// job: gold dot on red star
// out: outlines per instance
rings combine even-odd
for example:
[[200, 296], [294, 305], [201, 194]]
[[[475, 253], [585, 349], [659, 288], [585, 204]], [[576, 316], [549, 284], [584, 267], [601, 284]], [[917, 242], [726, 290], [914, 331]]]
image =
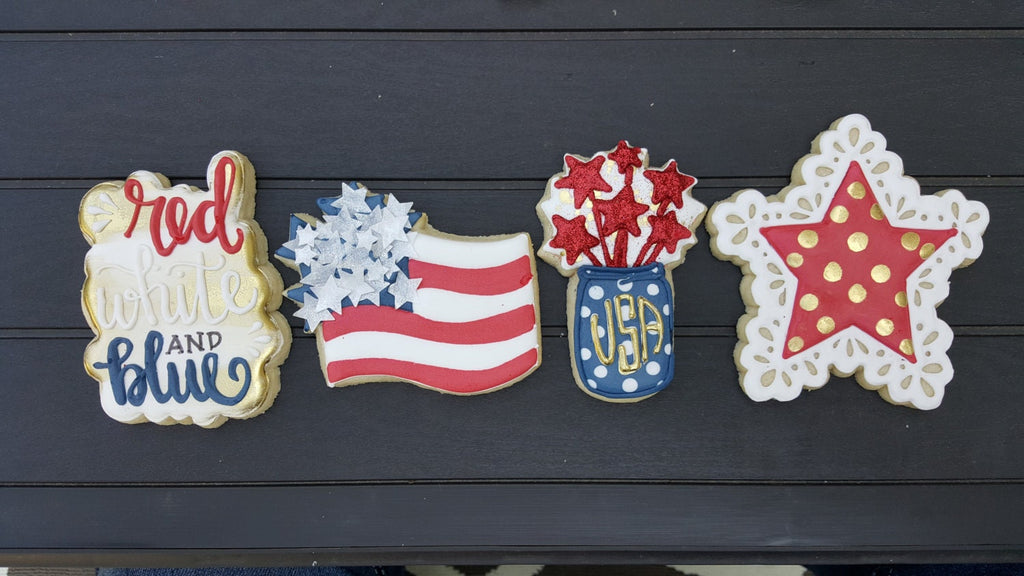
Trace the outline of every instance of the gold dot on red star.
[[696, 183], [696, 178], [679, 172], [676, 161], [672, 160], [663, 170], [648, 169], [644, 171], [644, 176], [653, 183], [652, 202], [657, 205], [667, 201], [680, 209], [683, 205], [683, 193]]
[[957, 233], [955, 229], [915, 229], [894, 227], [888, 222], [859, 164], [852, 161], [841, 185], [835, 193], [822, 221], [815, 223], [764, 227], [760, 231], [798, 280], [783, 357], [788, 358], [819, 343], [835, 333], [851, 326], [857, 327], [911, 362], [916, 362], [908, 304], [908, 278], [929, 256]]
[[588, 161], [582, 161], [571, 155], [566, 155], [565, 160], [568, 171], [567, 176], [561, 178], [554, 183], [554, 187], [564, 189], [574, 189], [574, 207], [580, 209], [587, 198], [594, 200], [595, 191], [607, 192], [612, 190], [611, 185], [604, 180], [600, 173], [605, 160], [604, 156], [598, 156]]
[[552, 218], [552, 223], [557, 232], [550, 242], [551, 247], [565, 250], [567, 263], [571, 265], [575, 263], [581, 255], [588, 252], [600, 243], [598, 239], [589, 233], [586, 228], [586, 217], [581, 215], [570, 220], [555, 214]]
[[615, 150], [608, 154], [608, 158], [616, 163], [619, 172], [625, 174], [631, 166], [638, 168], [642, 166], [642, 162], [639, 156], [642, 148], [628, 146], [628, 141], [622, 140], [618, 144]]

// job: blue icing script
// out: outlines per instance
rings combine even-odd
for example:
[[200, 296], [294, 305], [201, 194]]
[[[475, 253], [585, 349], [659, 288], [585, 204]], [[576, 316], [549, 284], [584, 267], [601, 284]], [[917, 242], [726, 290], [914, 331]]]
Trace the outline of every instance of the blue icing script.
[[134, 348], [132, 340], [122, 337], [113, 338], [108, 346], [107, 361], [94, 363], [94, 367], [99, 370], [107, 370], [114, 398], [118, 405], [130, 404], [137, 407], [144, 403], [149, 393], [158, 404], [164, 404], [172, 400], [182, 404], [191, 397], [199, 401], [210, 401], [227, 406], [236, 405], [246, 396], [251, 383], [251, 369], [248, 361], [239, 357], [232, 358], [228, 364], [228, 378], [243, 384], [237, 394], [229, 397], [221, 393], [216, 385], [219, 362], [219, 354], [209, 351], [203, 356], [198, 365], [194, 359], [185, 360], [183, 387], [177, 363], [169, 362], [166, 368], [166, 388], [162, 384], [162, 379], [158, 369], [158, 361], [163, 353], [164, 335], [154, 330], [148, 333], [144, 345], [144, 365], [128, 363]]
[[611, 399], [629, 399], [646, 397], [663, 389], [672, 380], [674, 369], [673, 340], [673, 306], [671, 290], [664, 268], [659, 262], [644, 267], [620, 268], [583, 266], [579, 269], [575, 305], [574, 349], [575, 363], [580, 379], [592, 394]]

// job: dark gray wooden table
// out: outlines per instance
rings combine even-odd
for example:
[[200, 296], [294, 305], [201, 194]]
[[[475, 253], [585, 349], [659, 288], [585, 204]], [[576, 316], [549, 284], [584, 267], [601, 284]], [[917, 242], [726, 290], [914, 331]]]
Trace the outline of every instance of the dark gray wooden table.
[[[870, 561], [1024, 561], [1024, 317], [1020, 228], [1024, 199], [1024, 7], [1017, 1], [896, 3], [726, 0], [677, 2], [322, 2], [20, 2], [4, 6], [0, 29], [0, 234], [5, 251], [0, 266], [0, 478], [0, 564], [215, 564], [491, 562]], [[257, 167], [258, 217], [273, 247], [286, 240], [287, 213], [313, 210], [316, 197], [338, 194], [341, 180], [356, 180], [414, 203], [441, 230], [466, 235], [528, 230], [539, 245], [542, 232], [533, 208], [566, 151], [588, 155], [624, 139], [648, 147], [657, 166], [671, 158], [701, 180], [693, 194], [708, 205], [745, 186], [776, 192], [816, 134], [838, 117], [865, 113], [927, 192], [953, 187], [988, 205], [992, 215], [981, 260], [953, 274], [951, 295], [939, 310], [957, 334], [950, 355], [957, 372], [940, 409], [926, 413], [890, 405], [846, 378], [787, 403], [756, 404], [743, 396], [732, 359], [735, 320], [742, 314], [738, 268], [711, 257], [705, 230], [675, 275], [677, 375], [669, 389], [637, 405], [610, 405], [584, 396], [572, 382], [565, 333], [565, 279], [541, 263], [543, 366], [510, 389], [481, 397], [453, 398], [397, 383], [327, 389], [318, 370], [315, 341], [297, 328], [276, 404], [263, 416], [213, 429], [118, 424], [104, 415], [80, 357], [90, 337], [79, 303], [85, 242], [77, 229], [78, 202], [93, 184], [145, 169], [201, 185], [209, 157], [225, 147], [245, 152]]]

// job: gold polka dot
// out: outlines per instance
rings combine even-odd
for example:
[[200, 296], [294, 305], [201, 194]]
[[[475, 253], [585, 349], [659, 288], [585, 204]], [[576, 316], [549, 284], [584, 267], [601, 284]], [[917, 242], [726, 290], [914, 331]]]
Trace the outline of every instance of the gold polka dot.
[[894, 330], [894, 324], [892, 320], [885, 318], [883, 318], [876, 323], [875, 331], [881, 336], [889, 336]]
[[877, 283], [884, 283], [888, 281], [892, 275], [889, 267], [883, 264], [880, 264], [873, 267], [871, 271], [871, 278]]
[[849, 213], [847, 209], [843, 206], [837, 206], [831, 210], [829, 216], [832, 221], [836, 223], [844, 223], [849, 217]]
[[805, 248], [812, 248], [816, 246], [818, 242], [818, 234], [812, 230], [803, 230], [798, 237], [798, 241], [801, 246]]
[[807, 311], [813, 311], [818, 307], [819, 303], [819, 299], [813, 294], [805, 294], [800, 300], [799, 304], [801, 308]]
[[884, 214], [879, 204], [876, 203], [872, 205], [870, 210], [870, 214], [873, 219], [880, 221], [884, 219]]
[[903, 247], [907, 250], [917, 250], [920, 242], [920, 238], [918, 234], [914, 232], [907, 232], [902, 235], [901, 239], [901, 243]]
[[860, 303], [866, 299], [867, 293], [866, 289], [860, 284], [858, 283], [850, 287], [848, 291], [848, 296], [851, 302], [856, 303]]
[[794, 268], [798, 268], [803, 264], [804, 260], [803, 256], [797, 252], [793, 252], [786, 257], [786, 261], [788, 265]]
[[926, 243], [920, 248], [919, 254], [922, 259], [927, 259], [930, 255], [934, 253], [935, 248], [934, 244], [930, 243]]
[[848, 237], [847, 243], [850, 250], [854, 252], [860, 252], [866, 249], [868, 244], [869, 238], [864, 232], [855, 232]]
[[914, 354], [914, 348], [912, 343], [910, 339], [903, 339], [900, 343], [899, 348], [904, 354], [909, 355]]
[[804, 340], [800, 337], [792, 337], [788, 342], [788, 349], [792, 352], [796, 352], [800, 350], [804, 347]]
[[852, 198], [857, 199], [863, 199], [866, 194], [866, 190], [864, 186], [861, 182], [854, 182], [847, 187], [847, 192]]
[[836, 282], [841, 280], [843, 271], [840, 265], [837, 262], [833, 261], [828, 263], [823, 272], [824, 279], [830, 282]]
[[907, 295], [905, 291], [899, 291], [895, 296], [895, 301], [898, 306], [903, 308], [907, 307], [908, 303]]
[[827, 316], [822, 316], [817, 322], [817, 330], [823, 335], [831, 333], [835, 328], [835, 322], [831, 317]]

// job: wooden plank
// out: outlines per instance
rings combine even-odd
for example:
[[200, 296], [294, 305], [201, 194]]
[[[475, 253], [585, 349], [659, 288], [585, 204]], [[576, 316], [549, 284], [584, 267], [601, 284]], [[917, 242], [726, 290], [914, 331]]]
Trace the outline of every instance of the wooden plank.
[[545, 179], [560, 169], [563, 152], [589, 153], [612, 147], [622, 137], [651, 148], [655, 164], [676, 156], [687, 171], [703, 177], [785, 176], [819, 132], [844, 113], [866, 113], [915, 176], [1024, 175], [1024, 114], [1017, 113], [1024, 88], [1024, 38], [861, 38], [695, 37], [662, 32], [636, 35], [511, 34], [466, 38], [455, 35], [425, 35], [391, 40], [389, 35], [226, 34], [214, 39], [202, 34], [5, 37], [0, 42], [0, 108], [15, 114], [0, 133], [0, 178], [103, 179], [145, 167], [176, 177], [201, 176], [212, 151], [235, 147], [252, 157], [262, 178], [395, 179]]
[[842, 3], [721, 1], [704, 0], [685, 2], [659, 1], [631, 4], [609, 0], [545, 3], [512, 3], [495, 0], [460, 0], [442, 3], [361, 1], [338, 3], [321, 0], [305, 0], [283, 4], [265, 0], [247, 3], [245, 10], [228, 10], [216, 2], [160, 3], [142, 9], [128, 0], [94, 1], [79, 2], [17, 3], [6, 10], [3, 31], [142, 30], [229, 30], [302, 29], [388, 30], [421, 29], [470, 30], [664, 29], [831, 28], [1004, 28], [1024, 25], [1024, 14], [1019, 3], [1002, 0], [968, 5], [953, 1], [882, 4], [864, 1]]
[[[80, 234], [77, 222], [77, 206], [90, 184], [69, 188], [53, 188], [46, 182], [25, 182], [4, 191], [9, 209], [0, 228], [0, 239], [8, 249], [6, 257], [0, 261], [0, 289], [9, 294], [32, 294], [45, 304], [27, 305], [29, 300], [18, 298], [18, 305], [0, 307], [0, 328], [87, 328], [79, 302], [83, 274], [80, 270], [88, 246]], [[961, 187], [968, 198], [985, 202], [994, 217], [985, 236], [986, 247], [982, 258], [968, 268], [953, 272], [951, 295], [940, 309], [942, 318], [953, 326], [1024, 326], [1024, 309], [1019, 300], [1017, 287], [1024, 284], [1024, 254], [1013, 248], [1016, 223], [1024, 210], [1024, 197], [1017, 188], [987, 187]], [[395, 189], [394, 193], [403, 201], [414, 201], [414, 207], [427, 213], [432, 224], [439, 229], [454, 234], [481, 235], [529, 231], [537, 248], [543, 236], [534, 208], [543, 191], [543, 182], [521, 182], [512, 190], [497, 189], [489, 182], [464, 182], [462, 190]], [[717, 260], [710, 253], [707, 233], [703, 226], [697, 230], [698, 244], [688, 252], [687, 261], [673, 273], [676, 291], [676, 325], [687, 328], [716, 327], [730, 331], [744, 310], [739, 293], [740, 270], [731, 264]], [[316, 197], [338, 195], [341, 186], [315, 185], [281, 188], [272, 183], [260, 186], [256, 216], [274, 249], [287, 240], [287, 214], [294, 212], [316, 212]], [[538, 260], [542, 324], [555, 329], [566, 327], [565, 294], [566, 280], [551, 267]], [[697, 185], [694, 196], [707, 204], [728, 197], [737, 187], [716, 188]], [[299, 281], [296, 272], [276, 263], [286, 285]], [[46, 265], [39, 265], [39, 249], [53, 244], [67, 248], [49, 252]], [[289, 317], [296, 308], [287, 301], [282, 308]], [[377, 187], [370, 181], [371, 188], [386, 194], [392, 187]], [[773, 193], [778, 187], [761, 187], [762, 192]], [[292, 317], [294, 327], [302, 325]]]
[[578, 390], [571, 377], [566, 339], [548, 336], [543, 342], [543, 365], [532, 376], [508, 389], [477, 397], [453, 397], [399, 383], [375, 383], [330, 390], [323, 382], [313, 338], [297, 338], [282, 371], [282, 391], [271, 410], [248, 422], [230, 422], [213, 431], [184, 426], [124, 425], [111, 420], [101, 411], [95, 384], [80, 366], [86, 339], [0, 340], [0, 365], [5, 367], [5, 390], [0, 409], [0, 484], [83, 483], [252, 483], [431, 480], [440, 481], [490, 480], [793, 481], [871, 481], [1014, 480], [1024, 478], [1024, 426], [1016, 408], [1024, 402], [1024, 390], [1017, 378], [1022, 337], [959, 337], [949, 352], [957, 373], [940, 408], [929, 413], [891, 405], [848, 379], [837, 379], [788, 403], [754, 403], [741, 392], [732, 358], [735, 337], [676, 337], [677, 374], [673, 384], [653, 398], [633, 405], [614, 405], [591, 399]]
[[719, 555], [788, 553], [807, 563], [841, 549], [862, 561], [934, 561], [937, 554], [948, 561], [958, 559], [1019, 560], [1024, 557], [1024, 531], [1019, 520], [1024, 511], [1024, 484], [994, 485], [895, 485], [829, 486], [741, 485], [728, 486], [583, 484], [293, 486], [289, 487], [0, 488], [0, 555], [57, 548], [77, 554], [79, 559], [113, 559], [113, 565], [134, 562], [122, 551], [140, 550], [163, 555], [163, 564], [198, 564], [225, 557], [224, 550], [275, 549], [278, 563], [293, 558], [351, 563], [357, 561], [402, 564], [413, 558], [445, 563], [471, 555], [485, 563], [506, 562], [593, 561], [611, 556], [663, 563]]

